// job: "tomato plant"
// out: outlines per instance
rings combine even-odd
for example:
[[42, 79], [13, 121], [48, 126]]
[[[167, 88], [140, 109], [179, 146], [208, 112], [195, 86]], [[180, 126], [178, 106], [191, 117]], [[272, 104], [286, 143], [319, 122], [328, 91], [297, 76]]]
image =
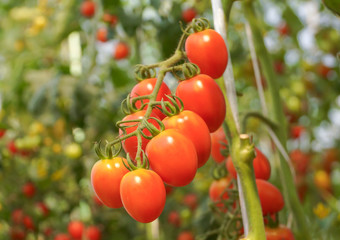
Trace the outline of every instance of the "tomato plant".
[[185, 43], [185, 48], [189, 61], [198, 65], [202, 74], [206, 74], [215, 79], [221, 77], [225, 70], [227, 66], [228, 60], [228, 52], [224, 40], [220, 34], [215, 31], [211, 29], [207, 29], [200, 32], [190, 34]]
[[210, 134], [211, 138], [211, 154], [212, 158], [215, 162], [219, 163], [223, 162], [226, 158], [226, 157], [222, 155], [221, 151], [225, 150], [228, 143], [222, 126], [219, 128], [214, 132]]
[[115, 48], [114, 55], [113, 54], [114, 59], [119, 60], [127, 58], [128, 54], [129, 56], [130, 51], [129, 47], [126, 43], [122, 42], [121, 42], [117, 43], [117, 44]]
[[108, 39], [108, 32], [106, 28], [100, 28], [97, 30], [97, 34], [96, 36], [98, 41], [102, 42], [106, 42]]
[[162, 212], [165, 205], [166, 198], [166, 194], [164, 184], [162, 180], [158, 174], [153, 171], [144, 169], [137, 169], [139, 170], [132, 171], [126, 174], [123, 178], [120, 185], [120, 192], [122, 201], [125, 208], [129, 215], [136, 220], [143, 223], [147, 223], [152, 221], [156, 219]]
[[82, 238], [84, 231], [84, 224], [82, 222], [78, 221], [71, 221], [68, 225], [68, 231], [71, 237], [75, 239], [82, 239]]
[[213, 79], [207, 75], [201, 74], [184, 81], [180, 82], [176, 90], [176, 94], [183, 102], [185, 110], [189, 110], [194, 112], [198, 114], [206, 123], [210, 131], [213, 132], [217, 130], [222, 124], [224, 120], [226, 113], [226, 105], [223, 93], [219, 87]]
[[100, 240], [101, 238], [101, 233], [100, 229], [96, 226], [91, 226], [87, 227], [87, 228], [85, 232], [85, 235], [88, 240]]
[[198, 167], [202, 167], [206, 163], [209, 158], [211, 150], [211, 144], [210, 133], [208, 128], [204, 120], [198, 115], [194, 112], [185, 110], [180, 113], [176, 115], [163, 119], [162, 123], [163, 122], [166, 129], [176, 129], [192, 141], [195, 146], [197, 154], [198, 162]]
[[106, 159], [97, 161], [92, 168], [91, 173], [91, 183], [96, 194], [102, 203], [103, 202], [107, 207], [114, 208], [119, 208], [123, 206], [120, 195], [120, 189], [119, 191], [121, 181], [124, 175], [129, 172], [127, 168], [122, 164], [124, 160], [126, 163], [126, 159], [120, 157], [116, 157], [112, 159]]
[[266, 236], [267, 240], [293, 240], [295, 239], [293, 234], [291, 230], [288, 227], [281, 225], [276, 228], [272, 228], [268, 227], [265, 228], [266, 234]]
[[175, 129], [167, 129], [151, 139], [146, 148], [146, 154], [149, 160], [151, 169], [153, 169], [162, 179], [167, 184], [178, 187], [187, 185], [194, 179], [197, 169], [197, 153], [194, 144], [186, 137]]
[[91, 18], [94, 16], [96, 8], [96, 4], [91, 0], [86, 0], [82, 2], [81, 7], [80, 9], [81, 13], [84, 17]]
[[284, 206], [284, 200], [282, 195], [278, 188], [269, 182], [261, 179], [256, 179], [256, 183], [259, 197], [261, 204], [263, 215], [265, 215], [279, 212]]
[[229, 199], [228, 193], [227, 190], [232, 188], [232, 186], [231, 181], [229, 177], [225, 177], [218, 180], [214, 180], [211, 184], [209, 190], [209, 196], [211, 201], [215, 203], [216, 206], [222, 210], [226, 210], [225, 209], [223, 201]]

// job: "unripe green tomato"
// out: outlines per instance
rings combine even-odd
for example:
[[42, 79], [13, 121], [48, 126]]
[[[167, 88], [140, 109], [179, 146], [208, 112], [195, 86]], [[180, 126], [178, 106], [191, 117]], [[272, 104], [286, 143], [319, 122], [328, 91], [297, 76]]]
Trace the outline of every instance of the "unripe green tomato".
[[286, 101], [286, 105], [289, 111], [294, 112], [292, 113], [297, 113], [301, 111], [302, 106], [301, 101], [298, 97], [294, 96], [289, 96], [291, 97], [288, 97]]
[[287, 99], [291, 94], [290, 90], [287, 88], [281, 88], [279, 91], [280, 97], [283, 99]]
[[65, 155], [70, 158], [75, 159], [79, 158], [82, 154], [82, 149], [80, 145], [76, 143], [73, 143], [69, 144], [65, 147], [64, 152]]
[[187, 225], [186, 224], [191, 222], [192, 213], [190, 209], [188, 208], [183, 209], [180, 213], [180, 217], [182, 220], [183, 225]]
[[292, 82], [291, 87], [291, 88], [295, 94], [299, 97], [301, 97], [305, 95], [306, 93], [306, 88], [303, 82], [299, 80], [296, 80]]

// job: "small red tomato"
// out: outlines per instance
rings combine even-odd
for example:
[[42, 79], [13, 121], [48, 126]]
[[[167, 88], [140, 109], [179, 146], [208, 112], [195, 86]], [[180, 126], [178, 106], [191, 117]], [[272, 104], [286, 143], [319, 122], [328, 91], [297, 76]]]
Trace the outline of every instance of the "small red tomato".
[[193, 33], [189, 35], [186, 41], [185, 46], [185, 50], [187, 54], [189, 61], [196, 64], [200, 69], [201, 74], [206, 74], [215, 79], [216, 79], [222, 76], [227, 66], [228, 60], [228, 53], [226, 45], [221, 35], [215, 31], [211, 29], [207, 29], [200, 32]]
[[11, 219], [13, 223], [18, 225], [22, 223], [24, 217], [24, 213], [22, 209], [16, 209], [12, 211], [11, 215]]
[[28, 182], [24, 184], [22, 188], [22, 191], [24, 195], [28, 198], [30, 198], [34, 196], [36, 191], [35, 185], [31, 182]]
[[265, 229], [266, 235], [266, 239], [269, 240], [293, 240], [295, 239], [293, 234], [291, 230], [288, 227], [281, 225], [280, 226], [276, 228], [272, 228], [266, 227]]
[[182, 18], [184, 21], [184, 22], [188, 23], [192, 21], [192, 19], [196, 17], [197, 13], [195, 9], [193, 8], [188, 8], [183, 11], [182, 12]]
[[114, 59], [119, 60], [126, 58], [129, 54], [130, 50], [129, 51], [129, 47], [126, 43], [122, 42], [120, 42], [116, 45], [114, 53]]
[[283, 22], [279, 25], [278, 30], [279, 34], [282, 36], [288, 36], [290, 33], [290, 29], [287, 23], [285, 22]]
[[[125, 152], [128, 153], [131, 159], [135, 159], [136, 157], [137, 152], [138, 148], [138, 140], [136, 136], [134, 136], [122, 141], [122, 145]], [[124, 121], [139, 120], [143, 118], [146, 112], [146, 110], [142, 110], [131, 114], [124, 117], [122, 121]], [[135, 122], [127, 122], [129, 123], [124, 123], [123, 126], [131, 126], [131, 127], [126, 128], [126, 134], [128, 134], [136, 130], [138, 126], [137, 127]], [[150, 140], [146, 139], [147, 138], [142, 137], [142, 150], [145, 151], [146, 147]], [[159, 128], [157, 121], [153, 119], [149, 119], [148, 122], [149, 122], [158, 128]], [[145, 128], [144, 130], [143, 128], [143, 133], [148, 136], [151, 136], [150, 132]], [[158, 118], [157, 114], [151, 113], [150, 117], [153, 117]], [[123, 132], [120, 128], [119, 130], [119, 134], [120, 136], [124, 133]]]
[[322, 64], [318, 65], [317, 70], [320, 76], [327, 79], [328, 75], [328, 74], [332, 69], [329, 67], [321, 63]]
[[10, 232], [10, 234], [11, 240], [24, 240], [26, 237], [26, 233], [21, 227], [15, 226], [17, 227], [11, 227]]
[[279, 60], [280, 61], [275, 61], [274, 64], [274, 68], [276, 73], [280, 75], [282, 75], [284, 73], [285, 67], [284, 63], [283, 62]]
[[208, 160], [210, 155], [211, 149], [211, 142], [210, 133], [208, 128], [205, 122], [199, 115], [191, 111], [185, 110], [180, 113], [176, 115], [170, 117], [166, 117], [162, 122], [164, 123], [165, 129], [176, 129], [182, 134], [192, 141], [196, 149], [198, 161], [198, 167], [202, 167]]
[[227, 190], [232, 188], [232, 184], [229, 182], [231, 181], [230, 178], [226, 177], [227, 178], [222, 178], [218, 180], [214, 180], [210, 186], [209, 191], [209, 196], [211, 201], [214, 202], [217, 207], [223, 210], [224, 208], [225, 210], [225, 206], [223, 202], [223, 201], [228, 199], [229, 197], [227, 191]]
[[81, 13], [84, 17], [91, 18], [94, 16], [96, 8], [96, 6], [94, 2], [90, 0], [84, 0], [86, 1], [82, 2], [81, 7], [80, 9]]
[[167, 129], [151, 139], [146, 148], [146, 154], [149, 160], [150, 166], [162, 179], [167, 185], [179, 187], [187, 185], [194, 179], [197, 169], [197, 156], [194, 144], [186, 137], [175, 129]]
[[112, 15], [108, 13], [104, 13], [103, 17], [103, 21], [112, 25], [116, 25], [118, 21], [118, 17], [116, 15]]
[[181, 225], [181, 221], [179, 213], [176, 211], [171, 211], [168, 216], [168, 223], [176, 227], [179, 227]]
[[0, 138], [1, 138], [5, 135], [6, 131], [6, 129], [4, 129], [0, 128]]
[[36, 205], [36, 207], [40, 214], [46, 217], [49, 213], [49, 209], [48, 208], [44, 202], [37, 202]]
[[50, 227], [48, 227], [44, 229], [43, 232], [45, 236], [50, 237], [52, 235], [53, 231], [54, 230]]
[[225, 150], [228, 143], [222, 126], [219, 128], [214, 132], [210, 134], [211, 138], [211, 155], [214, 161], [218, 163], [220, 163], [224, 161], [226, 157], [221, 154], [221, 150]]
[[60, 233], [55, 236], [54, 240], [71, 240], [70, 236], [66, 234]]
[[32, 218], [29, 216], [24, 216], [23, 221], [23, 223], [26, 228], [26, 229], [30, 230], [34, 230], [35, 226], [34, 228], [34, 224]]
[[[152, 94], [153, 91], [157, 81], [157, 78], [150, 78], [142, 81], [135, 85], [131, 91], [130, 95], [132, 99], [139, 96], [144, 96]], [[158, 93], [156, 97], [156, 101], [161, 101], [162, 99], [167, 100], [166, 94], [171, 96], [171, 91], [167, 85], [163, 82], [162, 82]], [[167, 116], [159, 109], [155, 108], [151, 111], [156, 114], [161, 120], [165, 118]], [[135, 107], [140, 108], [142, 104], [150, 102], [148, 101], [150, 100], [146, 99], [141, 101], [136, 101]], [[161, 105], [156, 105], [156, 107], [160, 107], [161, 109]], [[146, 110], [147, 106], [146, 106], [142, 109]]]
[[99, 28], [97, 31], [97, 40], [102, 42], [106, 42], [108, 39], [108, 32], [106, 28]]
[[195, 239], [193, 233], [189, 231], [184, 231], [182, 232], [178, 235], [177, 240], [193, 240]]
[[158, 174], [153, 171], [144, 169], [137, 169], [139, 170], [132, 171], [126, 174], [123, 178], [121, 182], [120, 189], [121, 198], [124, 206], [129, 215], [136, 220], [140, 222], [145, 223], [151, 222], [158, 218], [162, 212], [164, 208], [166, 199], [166, 194], [164, 184], [162, 180]]
[[78, 239], [82, 239], [83, 234], [84, 230], [84, 224], [82, 222], [78, 221], [71, 221], [68, 225], [68, 231], [71, 237], [78, 240]]
[[130, 171], [124, 166], [123, 162], [124, 160], [126, 164], [126, 159], [120, 157], [116, 157], [111, 159], [100, 160], [96, 162], [92, 168], [91, 173], [91, 183], [96, 194], [102, 203], [104, 203], [107, 207], [114, 208], [119, 208], [123, 206], [120, 196], [120, 184], [123, 176]]
[[263, 215], [271, 214], [279, 212], [284, 206], [284, 200], [282, 195], [279, 189], [269, 182], [261, 179], [256, 179], [256, 183], [259, 197], [261, 204]]
[[198, 114], [206, 123], [208, 127], [210, 132], [215, 132], [222, 124], [225, 118], [226, 112], [226, 105], [223, 93], [217, 84], [212, 78], [207, 75], [199, 74], [192, 78], [184, 81], [181, 81], [177, 87], [176, 91], [176, 95], [183, 101], [184, 106], [184, 110], [189, 110], [194, 112]]
[[18, 150], [15, 144], [15, 142], [16, 141], [12, 140], [7, 144], [7, 147], [10, 152], [10, 153], [15, 154], [19, 151]]
[[85, 234], [86, 238], [86, 239], [91, 240], [101, 240], [101, 233], [100, 229], [96, 226], [89, 226], [86, 230]]
[[198, 199], [196, 194], [192, 193], [189, 193], [185, 195], [183, 200], [183, 204], [190, 208], [193, 211], [197, 208], [198, 204]]
[[294, 125], [296, 126], [292, 126], [290, 129], [290, 136], [294, 139], [295, 139], [299, 138], [302, 134], [302, 133], [306, 131], [305, 127], [300, 125]]
[[290, 158], [293, 164], [294, 168], [298, 174], [303, 174], [303, 175], [307, 173], [310, 162], [310, 155], [306, 153], [303, 153], [301, 150], [297, 149], [295, 150], [293, 150], [290, 154]]
[[[259, 150], [260, 149], [255, 148], [256, 154], [256, 156], [253, 161], [253, 165], [255, 176], [255, 178], [260, 179], [268, 180], [270, 177], [271, 171], [271, 167], [269, 162], [265, 155]], [[236, 179], [237, 177], [237, 173], [232, 161], [230, 155], [227, 159], [226, 163], [226, 167], [231, 176]]]

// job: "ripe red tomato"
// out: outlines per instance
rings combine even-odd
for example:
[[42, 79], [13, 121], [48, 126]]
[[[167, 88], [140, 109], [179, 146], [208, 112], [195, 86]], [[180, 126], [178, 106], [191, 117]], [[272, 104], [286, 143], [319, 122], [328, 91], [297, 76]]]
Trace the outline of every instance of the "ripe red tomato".
[[192, 19], [196, 17], [197, 13], [195, 9], [193, 8], [188, 8], [183, 11], [182, 12], [182, 18], [186, 24], [187, 23], [188, 23], [192, 21]]
[[[137, 151], [137, 146], [138, 140], [137, 142], [137, 137], [134, 136], [122, 141], [122, 146], [126, 153], [129, 153], [131, 159], [135, 159]], [[143, 118], [146, 112], [146, 110], [142, 110], [131, 114], [124, 117], [122, 121], [134, 120]], [[126, 128], [126, 133], [128, 134], [136, 130], [138, 126], [133, 126], [136, 123], [132, 122], [128, 122], [130, 123], [125, 123], [124, 126], [131, 126], [133, 127]], [[150, 140], [146, 139], [142, 136], [142, 149], [144, 152], [147, 145]], [[154, 125], [159, 128], [158, 122], [152, 119], [150, 119], [147, 121], [151, 123]], [[145, 135], [149, 136], [150, 135], [151, 136], [150, 132], [145, 128], [143, 131]], [[151, 113], [150, 117], [153, 117], [158, 118], [158, 116], [153, 113]], [[119, 129], [119, 135], [123, 135], [123, 130]]]
[[71, 240], [71, 237], [70, 239], [69, 235], [61, 233], [59, 234], [57, 234], [54, 239], [55, 240]]
[[84, 0], [86, 1], [82, 2], [81, 7], [80, 9], [81, 13], [84, 17], [91, 18], [94, 16], [96, 8], [96, 6], [94, 2], [90, 0]]
[[101, 238], [101, 233], [100, 229], [96, 226], [89, 226], [86, 230], [85, 234], [86, 238], [86, 239], [91, 240], [100, 240]]
[[84, 224], [82, 222], [78, 221], [71, 221], [68, 225], [68, 231], [71, 237], [75, 239], [82, 239], [83, 234], [84, 230]]
[[[157, 78], [149, 78], [151, 79], [146, 79], [140, 82], [133, 87], [130, 94], [131, 98], [134, 98], [140, 96], [150, 95], [153, 91], [156, 84]], [[162, 99], [167, 100], [167, 97], [164, 95], [171, 95], [171, 91], [165, 83], [163, 82], [156, 97], [156, 101], [161, 101]], [[152, 111], [161, 119], [163, 119], [167, 116], [159, 109], [155, 108]], [[142, 102], [142, 101], [138, 101], [135, 104], [137, 108], [141, 108]], [[148, 99], [144, 100], [143, 99], [143, 103], [147, 103], [150, 101]], [[146, 106], [142, 109], [146, 110], [147, 106]], [[161, 107], [160, 105], [156, 105], [156, 106]]]
[[263, 215], [272, 214], [280, 211], [284, 206], [284, 200], [282, 195], [279, 189], [269, 182], [261, 179], [256, 179], [256, 183], [259, 197], [261, 204]]
[[54, 230], [50, 227], [48, 227], [44, 229], [43, 232], [46, 237], [50, 237], [52, 235], [53, 231]]
[[211, 138], [211, 155], [214, 161], [218, 163], [224, 162], [225, 158], [221, 153], [221, 150], [227, 149], [226, 148], [225, 144], [226, 145], [228, 144], [225, 133], [224, 132], [222, 125], [221, 127], [216, 130], [216, 131], [210, 134]]
[[222, 76], [227, 66], [228, 60], [228, 53], [226, 45], [221, 35], [215, 31], [211, 29], [207, 29], [200, 32], [193, 33], [189, 35], [186, 41], [185, 46], [185, 50], [187, 54], [189, 61], [196, 64], [200, 69], [201, 74], [206, 74], [215, 79], [216, 79]]
[[[255, 174], [255, 178], [260, 179], [268, 180], [270, 177], [271, 171], [271, 167], [269, 162], [266, 156], [257, 148], [255, 148], [256, 154], [256, 156], [253, 161], [254, 172]], [[227, 159], [226, 163], [226, 167], [231, 176], [236, 179], [237, 177], [237, 173], [232, 161], [230, 155]]]
[[158, 174], [153, 171], [144, 169], [137, 169], [139, 170], [132, 171], [126, 174], [123, 178], [121, 182], [120, 188], [121, 198], [124, 206], [129, 215], [136, 220], [143, 223], [147, 223], [153, 221], [160, 216], [164, 208], [166, 199], [166, 194], [164, 184], [162, 180]]
[[178, 235], [177, 240], [193, 240], [195, 239], [193, 233], [189, 231], [184, 231], [182, 232]]
[[290, 33], [290, 29], [287, 23], [285, 22], [283, 22], [279, 25], [278, 30], [279, 34], [282, 36], [288, 36]]
[[290, 129], [290, 136], [294, 139], [296, 139], [300, 137], [302, 133], [306, 131], [305, 127], [300, 125], [294, 125], [296, 126], [292, 126]]
[[4, 129], [0, 128], [0, 138], [1, 138], [5, 135], [6, 131], [6, 129]]
[[116, 15], [112, 15], [108, 13], [104, 13], [103, 16], [103, 21], [112, 25], [116, 25], [118, 21], [118, 17]]
[[129, 54], [130, 50], [129, 51], [129, 47], [126, 43], [122, 42], [119, 42], [116, 46], [114, 53], [114, 59], [119, 60], [126, 58]]
[[171, 211], [168, 216], [168, 223], [176, 227], [179, 227], [181, 225], [181, 221], [179, 213], [176, 211]]
[[24, 184], [22, 188], [22, 191], [24, 195], [28, 198], [30, 198], [34, 196], [36, 191], [34, 184], [32, 182], [28, 182]]
[[97, 40], [102, 42], [106, 42], [108, 39], [108, 32], [106, 28], [99, 28], [97, 31]]
[[196, 194], [194, 193], [189, 193], [185, 195], [183, 200], [183, 204], [190, 208], [193, 211], [197, 208], [198, 204], [198, 198]]
[[161, 177], [163, 181], [169, 185], [178, 187], [187, 185], [194, 179], [197, 169], [197, 156], [195, 146], [190, 140], [175, 129], [167, 129], [151, 139], [146, 148], [146, 153], [149, 159], [150, 167]]
[[42, 215], [46, 217], [49, 213], [49, 209], [48, 208], [44, 202], [37, 202], [36, 205], [36, 207], [39, 213]]
[[26, 229], [30, 230], [34, 230], [35, 226], [34, 228], [34, 224], [32, 218], [29, 216], [24, 216], [23, 221], [23, 223], [26, 228]]
[[24, 217], [24, 213], [22, 209], [16, 209], [12, 211], [11, 215], [11, 219], [13, 223], [18, 225], [22, 223]]
[[265, 228], [266, 236], [267, 240], [293, 240], [295, 239], [293, 234], [291, 230], [288, 227], [281, 225], [279, 227], [275, 228], [271, 228], [267, 227]]
[[10, 153], [15, 154], [18, 152], [18, 148], [17, 148], [14, 140], [11, 140], [7, 145], [7, 147], [10, 152]]
[[209, 158], [211, 150], [211, 142], [210, 133], [208, 128], [205, 122], [199, 115], [191, 111], [185, 110], [180, 113], [176, 115], [170, 117], [166, 117], [162, 122], [164, 123], [165, 129], [176, 129], [182, 134], [188, 138], [192, 141], [196, 149], [198, 161], [198, 167], [202, 167], [206, 163]]
[[294, 168], [298, 174], [303, 174], [303, 175], [307, 173], [310, 161], [310, 155], [305, 153], [298, 149], [295, 150], [294, 150], [290, 153], [290, 157], [293, 164]]
[[126, 159], [120, 157], [116, 157], [111, 159], [100, 160], [96, 162], [92, 168], [91, 173], [91, 183], [96, 194], [102, 203], [104, 203], [107, 207], [114, 208], [119, 208], [123, 206], [120, 196], [120, 184], [123, 176], [130, 171], [122, 164], [124, 160], [126, 164]]
[[332, 69], [329, 67], [321, 63], [321, 64], [318, 65], [317, 70], [320, 76], [327, 79], [328, 75], [328, 74]]
[[11, 240], [24, 240], [26, 237], [26, 233], [21, 227], [15, 226], [17, 227], [11, 227], [10, 232]]
[[214, 180], [211, 184], [209, 190], [209, 196], [211, 201], [214, 202], [217, 207], [223, 210], [225, 207], [224, 203], [221, 201], [226, 200], [229, 198], [228, 194], [226, 190], [229, 188], [230, 189], [232, 188], [232, 184], [230, 184], [230, 180], [231, 181], [229, 177], [225, 177], [227, 178], [222, 178], [218, 180]]
[[210, 132], [215, 132], [222, 124], [225, 118], [226, 112], [226, 105], [224, 97], [222, 91], [217, 84], [212, 78], [207, 75], [200, 74], [192, 78], [181, 82], [180, 82], [176, 90], [176, 94], [183, 102], [185, 110], [190, 110], [198, 114], [206, 123], [208, 127]]

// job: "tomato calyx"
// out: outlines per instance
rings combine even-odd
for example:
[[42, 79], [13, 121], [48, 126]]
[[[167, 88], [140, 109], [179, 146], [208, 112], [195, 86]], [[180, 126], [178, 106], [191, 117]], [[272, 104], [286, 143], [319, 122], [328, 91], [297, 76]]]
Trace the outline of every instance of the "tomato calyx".
[[278, 212], [277, 214], [277, 212], [274, 214], [268, 214], [264, 216], [264, 219], [267, 227], [268, 226], [270, 228], [278, 228], [279, 224]]
[[177, 115], [184, 110], [183, 101], [178, 97], [174, 95], [166, 95], [166, 96], [168, 99], [168, 101], [164, 101], [164, 99], [162, 99], [161, 104], [160, 102], [162, 112], [168, 117], [171, 117]]
[[149, 160], [144, 151], [145, 150], [140, 149], [142, 156], [141, 158], [139, 154], [136, 158], [137, 166], [136, 165], [129, 155], [129, 153], [128, 152], [126, 158], [127, 160], [127, 164], [123, 161], [124, 166], [130, 171], [134, 171], [140, 169], [149, 169], [150, 163], [149, 165]]
[[140, 64], [138, 64], [137, 66], [136, 64], [134, 71], [134, 75], [137, 81], [139, 82], [145, 80], [145, 79], [154, 78], [156, 77], [156, 72], [154, 66], [148, 66]]
[[[140, 131], [141, 135], [145, 138], [150, 140], [151, 139], [157, 135], [161, 132], [165, 130], [165, 129], [164, 125], [160, 119], [153, 117], [147, 118], [149, 119], [143, 118], [142, 121], [143, 127], [140, 129], [143, 130], [145, 128], [151, 133], [151, 137], [150, 135], [146, 135], [143, 131]], [[152, 119], [156, 121], [160, 128], [159, 130], [154, 124], [153, 124], [148, 121], [150, 119]]]
[[227, 176], [227, 171], [224, 165], [224, 163], [218, 164], [216, 162], [216, 166], [213, 168], [211, 170], [210, 174], [214, 180], [219, 180]]
[[104, 154], [101, 148], [101, 140], [98, 142], [96, 142], [94, 147], [97, 155], [101, 160], [107, 159], [111, 159], [117, 157], [120, 153], [122, 149], [122, 145], [120, 141], [118, 150], [115, 149], [113, 145], [107, 142], [104, 149]]
[[[193, 18], [189, 26], [189, 30], [192, 29], [195, 33], [198, 32], [203, 31], [210, 28], [210, 24], [208, 20], [205, 18]], [[182, 27], [182, 30], [183, 32], [188, 34], [189, 36], [188, 30], [184, 30]]]

